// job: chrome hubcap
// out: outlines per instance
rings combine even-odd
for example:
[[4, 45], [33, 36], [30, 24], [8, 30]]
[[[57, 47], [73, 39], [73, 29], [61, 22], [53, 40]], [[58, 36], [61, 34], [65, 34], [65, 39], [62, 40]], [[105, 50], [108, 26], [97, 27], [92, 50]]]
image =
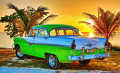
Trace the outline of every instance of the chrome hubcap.
[[54, 55], [50, 55], [49, 58], [49, 63], [51, 67], [54, 67], [56, 63], [56, 60]]
[[24, 56], [23, 55], [20, 49], [20, 47], [17, 51], [17, 55], [20, 57]]

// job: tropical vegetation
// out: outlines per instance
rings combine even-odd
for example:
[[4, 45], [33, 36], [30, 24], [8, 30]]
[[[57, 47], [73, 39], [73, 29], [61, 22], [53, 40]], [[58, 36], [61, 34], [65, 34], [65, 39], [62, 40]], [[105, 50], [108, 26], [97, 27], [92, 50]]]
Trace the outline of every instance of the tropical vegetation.
[[39, 6], [37, 9], [32, 8], [34, 7], [29, 6], [25, 9], [26, 8], [22, 9], [19, 9], [14, 5], [10, 3], [6, 5], [11, 9], [13, 9], [16, 11], [8, 16], [9, 15], [7, 15], [3, 17], [2, 16], [0, 22], [5, 23], [6, 23], [5, 29], [6, 28], [4, 31], [6, 31], [9, 36], [10, 34], [11, 39], [13, 37], [19, 36], [23, 36], [25, 33], [25, 36], [27, 36], [31, 28], [35, 25], [40, 25], [44, 24], [44, 23], [52, 18], [57, 16], [58, 15], [48, 14], [50, 13], [45, 11], [49, 9], [46, 7]]
[[[117, 14], [113, 13], [110, 11], [109, 10], [105, 11], [101, 8], [99, 8], [98, 11], [98, 17], [94, 15], [87, 13], [83, 13], [86, 15], [92, 20], [94, 21], [94, 25], [91, 26], [96, 30], [94, 31], [96, 31], [100, 34], [104, 36], [106, 39], [107, 37], [107, 40], [106, 45], [109, 46], [110, 46], [109, 41], [110, 37], [114, 35], [115, 32], [119, 29], [120, 23], [120, 12], [117, 12]], [[91, 25], [91, 23], [84, 21], [80, 21], [80, 23], [88, 23], [86, 24]]]

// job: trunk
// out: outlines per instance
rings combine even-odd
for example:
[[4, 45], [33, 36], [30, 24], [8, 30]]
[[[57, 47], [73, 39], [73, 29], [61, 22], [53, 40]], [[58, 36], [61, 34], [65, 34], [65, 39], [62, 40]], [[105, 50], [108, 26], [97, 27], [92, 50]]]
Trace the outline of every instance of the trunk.
[[[76, 49], [80, 50], [84, 47], [86, 49], [93, 49], [94, 48], [103, 49], [105, 45], [106, 39], [104, 38], [73, 38], [75, 39]], [[81, 41], [83, 42], [80, 42]]]
[[25, 32], [25, 36], [26, 38], [26, 34]]
[[26, 38], [28, 34], [28, 33], [26, 31], [25, 36]]
[[107, 41], [106, 42], [106, 46], [109, 47], [110, 47], [109, 38], [108, 32], [105, 37], [106, 37]]
[[28, 29], [26, 32], [26, 36], [29, 35], [30, 30]]
[[106, 38], [107, 38], [106, 45], [108, 48], [107, 49], [109, 52], [109, 54], [111, 49], [110, 48], [111, 45], [109, 41], [109, 37], [107, 33]]
[[[55, 40], [58, 40], [58, 38], [61, 40], [64, 38], [65, 39], [71, 39], [75, 40], [75, 42], [76, 48], [74, 49], [81, 50], [82, 50], [83, 46], [85, 49], [91, 49], [95, 48], [102, 49], [105, 47], [105, 43], [107, 39], [105, 38], [90, 38], [82, 37], [70, 36], [66, 37], [64, 36], [60, 36], [62, 37], [56, 37], [57, 39]], [[63, 40], [62, 42], [58, 42], [58, 43], [63, 44]], [[64, 40], [64, 43], [68, 43], [68, 41], [65, 42]], [[71, 44], [70, 41], [69, 44]]]
[[25, 31], [24, 30], [23, 37], [27, 37], [27, 32]]

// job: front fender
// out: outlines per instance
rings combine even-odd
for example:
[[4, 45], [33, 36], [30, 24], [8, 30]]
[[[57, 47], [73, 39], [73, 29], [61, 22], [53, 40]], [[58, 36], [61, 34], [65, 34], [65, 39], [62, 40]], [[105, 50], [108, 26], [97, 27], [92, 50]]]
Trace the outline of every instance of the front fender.
[[15, 37], [14, 40], [14, 48], [16, 45], [20, 45], [19, 46], [23, 54], [24, 52], [25, 47], [26, 49], [25, 45], [28, 45], [27, 48], [28, 46], [31, 47], [29, 43], [27, 41], [20, 37]]

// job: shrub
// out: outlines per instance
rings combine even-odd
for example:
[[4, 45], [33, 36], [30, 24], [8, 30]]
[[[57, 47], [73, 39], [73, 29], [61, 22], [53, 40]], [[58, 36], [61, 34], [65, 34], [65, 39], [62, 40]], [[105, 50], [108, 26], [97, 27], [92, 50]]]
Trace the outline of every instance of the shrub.
[[111, 50], [118, 51], [120, 51], [120, 46], [111, 46], [111, 48], [110, 46]]

